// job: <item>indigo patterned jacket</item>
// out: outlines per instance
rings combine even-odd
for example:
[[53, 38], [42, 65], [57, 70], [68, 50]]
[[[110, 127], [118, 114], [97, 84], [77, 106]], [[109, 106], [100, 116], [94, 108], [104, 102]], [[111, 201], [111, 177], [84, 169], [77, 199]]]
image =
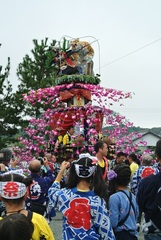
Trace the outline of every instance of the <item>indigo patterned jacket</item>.
[[63, 214], [63, 233], [62, 240], [81, 240], [79, 239], [87, 240], [94, 240], [98, 239], [107, 240], [114, 240], [115, 238], [111, 225], [106, 206], [105, 201], [98, 196], [92, 191], [83, 192], [78, 190], [77, 188], [67, 189], [66, 188], [60, 189], [60, 184], [55, 181], [49, 190], [49, 207], [58, 207], [59, 211]]
[[143, 178], [144, 178], [152, 174], [155, 175], [158, 173], [159, 173], [159, 171], [157, 167], [153, 166], [140, 166], [135, 172], [131, 180], [130, 184], [130, 188], [133, 194], [136, 196], [137, 194], [139, 184]]

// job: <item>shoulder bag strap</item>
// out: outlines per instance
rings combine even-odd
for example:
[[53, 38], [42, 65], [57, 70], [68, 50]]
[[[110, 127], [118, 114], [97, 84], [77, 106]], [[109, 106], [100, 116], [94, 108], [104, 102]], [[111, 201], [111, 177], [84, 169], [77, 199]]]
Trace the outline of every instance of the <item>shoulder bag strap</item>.
[[132, 201], [132, 194], [133, 193], [129, 192], [130, 194], [130, 198], [125, 191], [121, 190], [120, 191], [122, 192], [126, 195], [129, 200], [135, 214], [135, 207]]
[[29, 211], [28, 212], [28, 216], [27, 216], [30, 221], [32, 220], [33, 212]]
[[132, 203], [132, 195], [130, 191], [130, 197], [122, 190], [119, 191], [122, 192], [128, 197], [130, 204], [129, 203], [129, 208], [128, 212], [124, 218], [125, 219], [123, 219], [119, 222], [117, 226], [119, 226], [123, 225], [125, 221], [126, 221], [128, 217], [130, 212], [131, 206], [134, 207]]

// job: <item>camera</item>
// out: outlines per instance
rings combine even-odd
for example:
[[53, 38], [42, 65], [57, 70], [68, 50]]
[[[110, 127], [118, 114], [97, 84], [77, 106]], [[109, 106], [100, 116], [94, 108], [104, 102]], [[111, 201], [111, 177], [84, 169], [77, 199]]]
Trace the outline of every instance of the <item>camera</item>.
[[40, 160], [41, 165], [43, 165], [43, 158], [42, 157], [38, 157], [39, 162]]

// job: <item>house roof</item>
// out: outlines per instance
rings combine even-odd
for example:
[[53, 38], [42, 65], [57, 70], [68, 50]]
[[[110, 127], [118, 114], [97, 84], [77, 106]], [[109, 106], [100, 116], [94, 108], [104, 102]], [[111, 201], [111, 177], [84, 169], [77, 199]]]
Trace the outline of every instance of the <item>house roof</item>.
[[141, 137], [142, 136], [141, 138], [137, 137], [138, 138], [133, 139], [133, 143], [137, 143], [138, 141], [138, 144], [141, 140], [147, 142], [147, 146], [156, 146], [156, 142], [161, 139], [160, 135], [159, 135], [155, 133], [150, 130], [145, 132], [140, 133]]

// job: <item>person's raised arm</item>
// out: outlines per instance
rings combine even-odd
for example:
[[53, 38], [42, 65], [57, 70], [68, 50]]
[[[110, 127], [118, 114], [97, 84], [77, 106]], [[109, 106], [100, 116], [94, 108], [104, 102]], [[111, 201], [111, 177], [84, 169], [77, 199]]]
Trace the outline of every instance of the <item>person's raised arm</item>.
[[69, 167], [70, 165], [70, 163], [65, 161], [63, 161], [60, 167], [60, 170], [55, 180], [55, 181], [60, 183], [61, 180], [63, 176], [65, 169]]

